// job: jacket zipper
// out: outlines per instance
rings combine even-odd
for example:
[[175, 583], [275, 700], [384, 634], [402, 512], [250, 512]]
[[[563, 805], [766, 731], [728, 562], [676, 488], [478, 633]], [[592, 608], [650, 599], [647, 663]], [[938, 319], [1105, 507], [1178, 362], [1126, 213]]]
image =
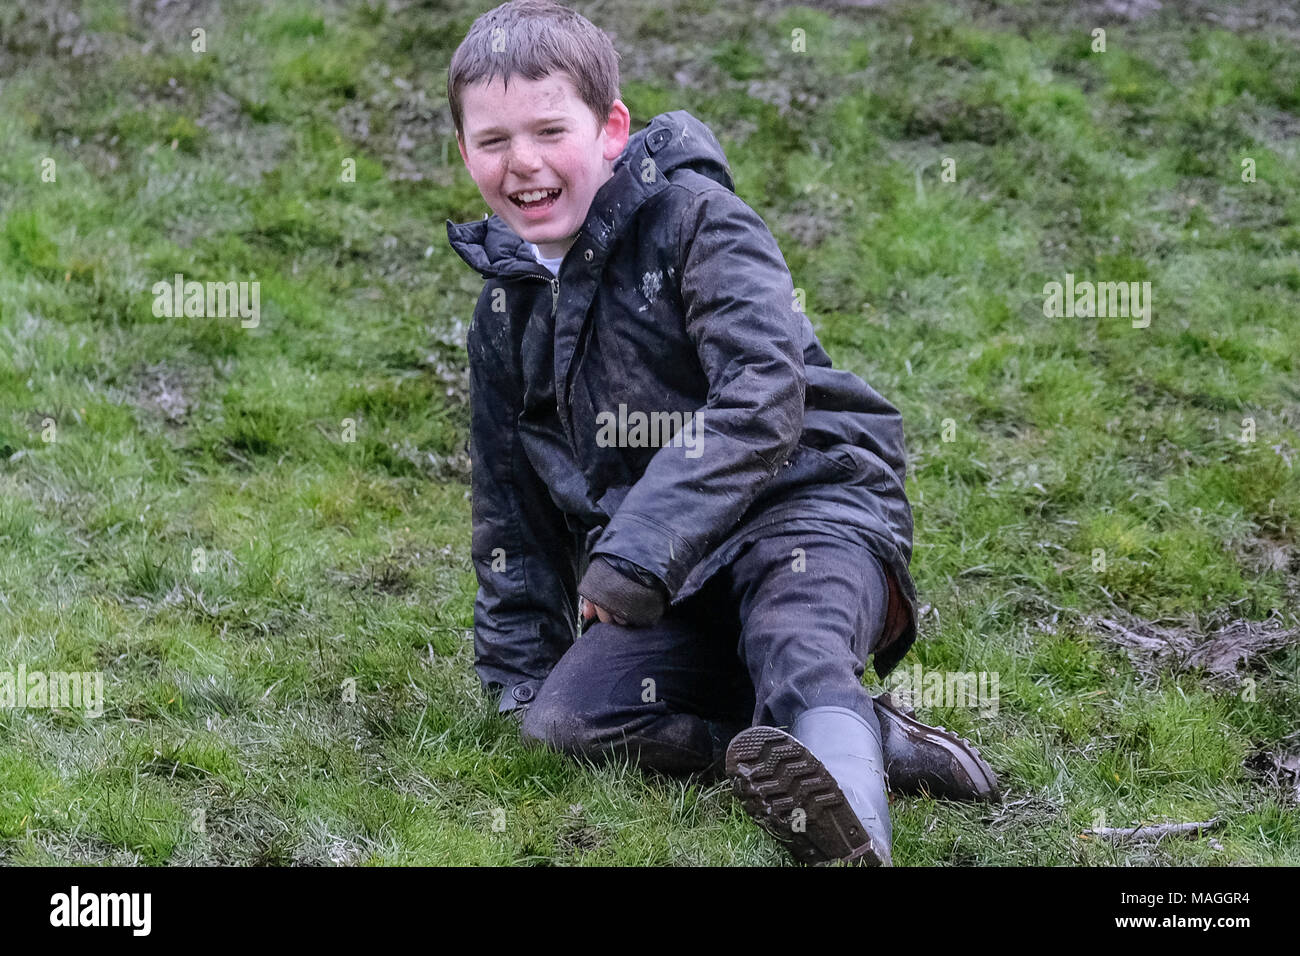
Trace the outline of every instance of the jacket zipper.
[[[558, 394], [563, 392], [566, 396], [567, 413], [559, 413], [562, 429], [568, 442], [574, 461], [581, 471], [581, 465], [576, 443], [570, 428], [570, 421], [573, 415], [573, 392], [567, 388], [567, 382], [556, 381], [555, 386]], [[560, 283], [557, 275], [551, 278], [552, 298], [552, 334], [554, 334], [555, 320], [557, 311]]]
[[[554, 320], [557, 314], [560, 285], [558, 276], [552, 274], [548, 279], [551, 288], [552, 298], [552, 309], [551, 313], [552, 325], [552, 336], [554, 336]], [[559, 415], [562, 428], [576, 461], [577, 457], [576, 447], [569, 432], [568, 423], [564, 415]], [[555, 382], [554, 386], [558, 395], [565, 390], [563, 383]], [[566, 402], [571, 414], [572, 408], [572, 396], [570, 393]], [[557, 413], [560, 412], [557, 397]]]
[[[553, 303], [552, 306], [552, 328], [554, 328], [554, 322], [557, 313], [559, 290], [559, 283], [558, 276], [554, 276], [551, 281]], [[571, 415], [573, 403], [572, 393], [567, 391], [567, 383], [557, 383], [557, 386], [567, 393], [567, 401], [566, 403]], [[576, 445], [575, 447], [575, 457], [576, 455]]]
[[[554, 320], [556, 317], [558, 308], [559, 286], [559, 281], [558, 276], [553, 276], [549, 279], [552, 295], [552, 309], [551, 313], [552, 325], [552, 335], [554, 335]], [[570, 409], [572, 408], [572, 396], [570, 395], [567, 403]], [[557, 382], [556, 385], [557, 391], [562, 391], [562, 384]]]

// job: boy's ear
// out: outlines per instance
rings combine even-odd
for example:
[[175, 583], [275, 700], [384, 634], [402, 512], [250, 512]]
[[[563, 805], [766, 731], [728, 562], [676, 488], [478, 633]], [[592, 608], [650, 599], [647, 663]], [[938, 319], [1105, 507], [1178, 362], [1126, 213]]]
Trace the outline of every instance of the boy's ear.
[[468, 169], [468, 158], [461, 133], [456, 133], [456, 138], [460, 154], [465, 165]]
[[617, 159], [623, 152], [630, 137], [630, 113], [626, 106], [621, 99], [616, 99], [611, 107], [610, 112], [604, 127], [606, 142], [603, 155], [606, 160], [612, 161]]

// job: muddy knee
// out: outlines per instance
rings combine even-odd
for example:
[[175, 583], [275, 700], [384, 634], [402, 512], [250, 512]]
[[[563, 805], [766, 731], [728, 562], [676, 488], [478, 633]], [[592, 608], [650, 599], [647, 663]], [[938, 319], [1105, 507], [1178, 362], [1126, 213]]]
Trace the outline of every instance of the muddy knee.
[[594, 749], [595, 740], [576, 711], [556, 700], [539, 697], [526, 711], [520, 725], [521, 738], [527, 742], [545, 746], [563, 753], [572, 754], [588, 753]]

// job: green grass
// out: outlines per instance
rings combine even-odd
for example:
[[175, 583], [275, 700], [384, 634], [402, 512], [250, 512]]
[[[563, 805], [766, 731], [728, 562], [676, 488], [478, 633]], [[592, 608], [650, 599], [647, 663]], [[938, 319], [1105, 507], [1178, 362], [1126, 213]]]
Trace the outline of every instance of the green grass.
[[[432, 864], [780, 864], [785, 858], [745, 817], [726, 790], [528, 750], [480, 692], [473, 672], [463, 333], [480, 284], [446, 245], [442, 221], [477, 218], [485, 209], [452, 144], [442, 87], [454, 43], [485, 4], [226, 4], [201, 8], [209, 52], [190, 52], [189, 21], [140, 19], [111, 2], [62, 0], [80, 23], [53, 37], [42, 15], [0, 15], [0, 662], [36, 669], [104, 672], [106, 712], [0, 711], [0, 859], [9, 862]], [[1300, 719], [1297, 647], [1252, 660], [1250, 691], [1166, 666], [1144, 674], [1088, 621], [1113, 614], [1210, 628], [1294, 611], [1300, 594], [1300, 368], [1300, 106], [1295, 35], [1240, 25], [1232, 32], [1171, 9], [1132, 24], [1064, 6], [946, 3], [836, 12], [784, 7], [767, 16], [691, 0], [648, 8], [623, 0], [593, 14], [620, 38], [626, 98], [638, 124], [662, 109], [688, 108], [711, 124], [726, 146], [740, 193], [772, 226], [827, 350], [901, 407], [908, 432], [923, 637], [903, 666], [1000, 674], [999, 712], [923, 707], [921, 715], [975, 738], [1009, 790], [995, 808], [909, 798], [895, 800], [895, 861], [904, 864], [1259, 864], [1300, 862], [1300, 817], [1286, 791], [1247, 769], [1256, 750], [1276, 750]], [[262, 321], [155, 318], [149, 287], [179, 271], [194, 279], [261, 281]], [[1043, 285], [1069, 272], [1081, 279], [1151, 282], [1154, 320], [1043, 318]], [[1224, 817], [1216, 838], [1119, 849], [1080, 837], [1085, 827]], [[1107, 26], [1107, 52], [1092, 53], [1089, 32]]]

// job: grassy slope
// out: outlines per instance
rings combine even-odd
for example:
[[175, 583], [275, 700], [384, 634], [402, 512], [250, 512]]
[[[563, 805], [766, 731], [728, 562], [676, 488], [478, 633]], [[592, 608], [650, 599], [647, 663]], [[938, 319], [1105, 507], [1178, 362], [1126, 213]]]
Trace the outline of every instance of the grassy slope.
[[[468, 557], [463, 329], [479, 283], [446, 246], [441, 223], [481, 216], [482, 200], [458, 162], [441, 93], [448, 56], [479, 6], [234, 5], [148, 22], [90, 0], [55, 4], [56, 35], [38, 13], [0, 12], [0, 661], [47, 670], [104, 670], [108, 700], [105, 717], [0, 711], [0, 858], [11, 861], [776, 863], [783, 859], [724, 792], [528, 751], [478, 695], [467, 638], [475, 582]], [[829, 352], [901, 406], [908, 426], [917, 532], [914, 573], [929, 611], [915, 656], [927, 667], [1000, 672], [1001, 711], [921, 711], [976, 738], [1010, 787], [1007, 806], [990, 809], [911, 799], [895, 803], [899, 863], [1300, 862], [1300, 824], [1281, 794], [1242, 769], [1248, 755], [1298, 727], [1297, 648], [1255, 662], [1256, 700], [1170, 670], [1145, 678], [1085, 620], [1118, 607], [1144, 619], [1193, 619], [1202, 628], [1294, 607], [1299, 588], [1299, 354], [1300, 76], [1295, 37], [1247, 27], [1231, 33], [1173, 11], [1133, 24], [1014, 5], [827, 12], [602, 3], [598, 21], [618, 37], [634, 119], [688, 107], [720, 132], [743, 196], [772, 224]], [[1117, 319], [1044, 319], [1041, 287], [1068, 271], [1082, 278], [1151, 280], [1156, 316], [1147, 330]], [[261, 280], [263, 322], [154, 319], [148, 287], [180, 270], [191, 278]], [[1119, 852], [1078, 838], [1100, 810], [1110, 825], [1226, 814], [1220, 852], [1199, 841]], [[1090, 52], [1088, 30], [1108, 26], [1108, 52]], [[189, 52], [191, 26], [207, 28], [208, 53]], [[57, 160], [57, 183], [39, 182], [41, 158]], [[1257, 160], [1258, 182], [1240, 182], [1241, 157]], [[940, 181], [941, 158], [957, 159], [957, 183]], [[1256, 419], [1257, 442], [1238, 441], [1243, 417]], [[339, 182], [343, 158], [357, 159], [357, 182]], [[807, 31], [807, 54], [789, 51], [793, 28]], [[357, 421], [357, 442], [341, 442], [342, 419]], [[346, 679], [356, 679], [357, 704], [340, 700]], [[193, 548], [205, 548], [207, 571], [192, 571]], [[56, 420], [57, 441], [41, 441], [44, 418]]]

